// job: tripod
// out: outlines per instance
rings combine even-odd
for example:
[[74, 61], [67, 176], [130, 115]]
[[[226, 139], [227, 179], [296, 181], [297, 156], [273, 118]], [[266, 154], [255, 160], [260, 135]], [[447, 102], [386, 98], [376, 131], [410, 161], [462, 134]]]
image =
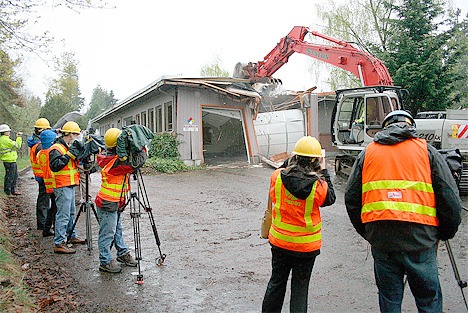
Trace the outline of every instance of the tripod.
[[68, 240], [70, 240], [77, 223], [82, 212], [85, 212], [86, 216], [86, 238], [87, 248], [90, 252], [93, 248], [92, 236], [91, 221], [91, 210], [92, 210], [96, 219], [99, 225], [99, 219], [94, 204], [91, 199], [89, 192], [89, 180], [90, 176], [89, 171], [85, 171], [85, 180], [86, 178], [85, 187], [85, 200], [81, 204], [73, 225], [68, 236]]
[[130, 215], [132, 219], [134, 232], [135, 254], [135, 258], [138, 263], [138, 267], [137, 284], [143, 284], [144, 280], [141, 271], [140, 263], [142, 259], [141, 249], [140, 226], [139, 222], [142, 212], [141, 207], [148, 213], [149, 218], [152, 229], [159, 252], [159, 256], [155, 260], [157, 265], [161, 266], [164, 262], [166, 255], [161, 252], [160, 244], [160, 240], [155, 223], [154, 218], [144, 183], [140, 170], [136, 169], [133, 176], [137, 183], [137, 188], [136, 192], [130, 192], [130, 196], [125, 206], [128, 204], [130, 205]]
[[461, 291], [465, 306], [468, 312], [468, 305], [465, 296], [463, 288], [467, 287], [468, 286], [467, 282], [462, 280], [458, 270], [452, 250], [449, 240], [446, 240], [445, 242], [448, 253], [452, 267], [454, 272], [455, 278], [461, 290]]

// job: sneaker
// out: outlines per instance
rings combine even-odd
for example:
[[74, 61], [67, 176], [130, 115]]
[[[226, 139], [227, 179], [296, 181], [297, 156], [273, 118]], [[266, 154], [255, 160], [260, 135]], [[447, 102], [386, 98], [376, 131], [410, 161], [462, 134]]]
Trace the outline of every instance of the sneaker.
[[69, 248], [65, 243], [61, 243], [63, 244], [55, 245], [54, 249], [54, 253], [61, 254], [71, 254], [76, 253], [76, 250], [72, 248]]
[[137, 267], [138, 263], [137, 262], [134, 258], [130, 253], [131, 252], [127, 252], [127, 253], [121, 256], [117, 257], [117, 261], [123, 263], [127, 266], [132, 267]]
[[68, 242], [68, 243], [75, 244], [86, 244], [87, 241], [79, 238], [77, 237], [75, 238], [71, 238]]
[[103, 265], [104, 264], [100, 264], [99, 269], [100, 271], [112, 273], [120, 273], [122, 270], [122, 268], [120, 264], [118, 264], [114, 259], [109, 262], [110, 263]]

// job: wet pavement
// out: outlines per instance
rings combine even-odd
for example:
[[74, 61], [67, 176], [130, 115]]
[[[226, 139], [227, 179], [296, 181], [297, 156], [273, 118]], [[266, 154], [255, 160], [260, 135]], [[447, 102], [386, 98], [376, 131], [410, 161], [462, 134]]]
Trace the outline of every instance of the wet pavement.
[[[271, 269], [271, 255], [267, 240], [259, 238], [261, 219], [267, 203], [269, 177], [274, 169], [267, 165], [251, 166], [232, 165], [211, 167], [206, 170], [201, 170], [169, 175], [142, 175], [161, 243], [160, 249], [168, 256], [162, 266], [157, 266], [155, 261], [159, 254], [148, 214], [143, 211], [139, 223], [141, 244], [143, 284], [137, 284], [138, 269], [126, 267], [120, 274], [101, 273], [98, 269], [97, 222], [93, 215], [90, 221], [93, 234], [93, 249], [89, 252], [85, 246], [78, 246], [76, 255], [55, 255], [52, 251], [52, 238], [40, 238], [45, 247], [50, 247], [45, 253], [46, 257], [55, 259], [58, 264], [76, 278], [88, 300], [93, 304], [93, 312], [259, 312]], [[332, 174], [334, 178], [337, 200], [335, 205], [322, 209], [323, 229], [323, 248], [314, 268], [310, 285], [309, 300], [310, 312], [378, 312], [378, 298], [373, 276], [373, 263], [368, 244], [354, 230], [347, 216], [344, 204], [344, 192], [345, 180]], [[464, 312], [464, 306], [445, 245], [441, 244], [439, 251], [440, 276], [444, 295], [444, 312]], [[463, 222], [457, 235], [451, 242], [460, 275], [464, 280], [468, 280], [468, 212], [462, 211]], [[129, 206], [122, 214], [125, 240], [134, 254], [134, 229]], [[21, 178], [21, 191], [36, 190], [37, 185], [28, 172]], [[404, 299], [403, 312], [416, 312], [411, 292], [407, 286]], [[94, 199], [100, 184], [100, 173], [91, 174], [91, 195]], [[76, 226], [80, 237], [85, 237], [86, 216], [82, 213]], [[35, 193], [30, 202], [31, 219], [34, 219]], [[283, 312], [289, 312], [289, 290], [286, 296]], [[132, 180], [132, 188], [136, 191], [136, 182]]]

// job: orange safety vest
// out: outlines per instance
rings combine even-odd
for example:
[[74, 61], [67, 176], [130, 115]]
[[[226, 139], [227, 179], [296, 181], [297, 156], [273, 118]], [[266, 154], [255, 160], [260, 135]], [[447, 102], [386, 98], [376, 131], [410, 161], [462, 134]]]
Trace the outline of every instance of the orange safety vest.
[[[75, 160], [70, 159], [68, 163], [61, 170], [57, 172], [51, 172], [54, 178], [55, 184], [55, 188], [59, 188], [69, 186], [74, 186], [79, 184], [79, 180], [80, 176]], [[68, 149], [62, 144], [56, 143], [50, 147], [50, 151], [53, 150], [57, 150], [63, 155], [67, 153]]]
[[41, 167], [43, 174], [44, 183], [46, 188], [46, 193], [51, 194], [53, 193], [53, 189], [55, 188], [55, 178], [54, 180], [53, 174], [50, 168], [50, 164], [49, 155], [50, 148], [48, 149], [43, 149], [38, 152], [37, 156], [38, 162]]
[[39, 163], [37, 156], [37, 151], [36, 153], [37, 148], [40, 143], [41, 142], [38, 142], [30, 148], [30, 160], [31, 166], [34, 176], [43, 178], [43, 172]]
[[324, 181], [316, 181], [313, 185], [310, 195], [305, 200], [299, 199], [292, 195], [283, 185], [280, 173], [282, 169], [278, 169], [272, 174], [270, 184], [270, 196], [274, 206], [272, 212], [272, 223], [268, 237], [271, 244], [284, 249], [300, 252], [312, 252], [320, 249], [322, 244], [322, 237], [321, 233], [322, 223], [319, 208], [324, 202], [328, 191], [328, 184]]
[[432, 183], [431, 170], [426, 141], [414, 138], [394, 145], [384, 145], [374, 142], [368, 145], [366, 149], [362, 175], [362, 201], [361, 218], [363, 223], [384, 220], [392, 220], [403, 221], [435, 226], [439, 224], [436, 214], [436, 201]]
[[129, 190], [129, 175], [109, 175], [110, 170], [118, 159], [117, 155], [108, 163], [107, 163], [101, 171], [102, 181], [101, 187], [99, 192], [97, 196], [105, 200], [112, 202], [121, 202], [122, 198], [124, 200], [126, 195]]

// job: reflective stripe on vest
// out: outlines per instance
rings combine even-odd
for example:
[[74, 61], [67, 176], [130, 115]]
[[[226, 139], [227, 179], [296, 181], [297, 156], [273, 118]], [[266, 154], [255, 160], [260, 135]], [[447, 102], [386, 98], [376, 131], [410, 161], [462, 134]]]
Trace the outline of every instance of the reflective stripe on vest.
[[51, 169], [50, 171], [49, 153], [50, 149], [43, 149], [38, 152], [37, 157], [38, 162], [41, 167], [43, 174], [43, 178], [46, 189], [46, 193], [50, 194], [53, 193], [53, 189], [55, 188], [55, 180], [53, 176]]
[[[74, 160], [70, 159], [68, 163], [61, 170], [57, 172], [52, 172], [55, 182], [55, 188], [60, 188], [62, 187], [78, 185], [79, 183], [79, 177], [80, 175], [78, 169]], [[63, 156], [69, 150], [61, 144], [54, 144], [49, 150], [58, 150]]]
[[101, 171], [102, 181], [101, 187], [99, 191], [98, 196], [108, 201], [115, 202], [120, 202], [121, 199], [125, 197], [129, 189], [128, 180], [129, 182], [129, 175], [109, 175], [109, 171], [113, 166], [117, 160], [119, 156], [115, 156], [109, 163], [105, 165]]
[[[272, 225], [270, 229], [269, 236], [270, 242], [276, 246], [293, 251], [306, 252], [314, 251], [320, 249], [322, 236], [321, 231], [322, 225], [316, 197], [317, 180], [313, 186], [310, 194], [304, 201], [293, 196], [282, 184], [281, 174], [279, 172], [276, 178], [275, 188], [274, 211], [272, 215]], [[304, 211], [302, 218], [303, 225], [292, 224], [285, 222], [280, 211], [288, 206], [297, 208]], [[313, 215], [315, 215], [316, 222], [314, 225], [314, 220]]]
[[37, 148], [40, 143], [41, 142], [38, 142], [30, 148], [30, 160], [31, 166], [33, 173], [36, 177], [43, 177], [43, 172], [38, 160], [37, 153]]
[[[411, 222], [435, 226], [439, 225], [436, 213], [436, 207], [434, 191], [432, 185], [431, 170], [426, 141], [418, 139], [410, 139], [395, 145], [382, 145], [375, 142], [367, 145], [363, 168], [362, 185], [362, 204], [361, 217], [363, 223], [382, 220], [393, 220]], [[401, 158], [406, 154], [412, 157]]]

